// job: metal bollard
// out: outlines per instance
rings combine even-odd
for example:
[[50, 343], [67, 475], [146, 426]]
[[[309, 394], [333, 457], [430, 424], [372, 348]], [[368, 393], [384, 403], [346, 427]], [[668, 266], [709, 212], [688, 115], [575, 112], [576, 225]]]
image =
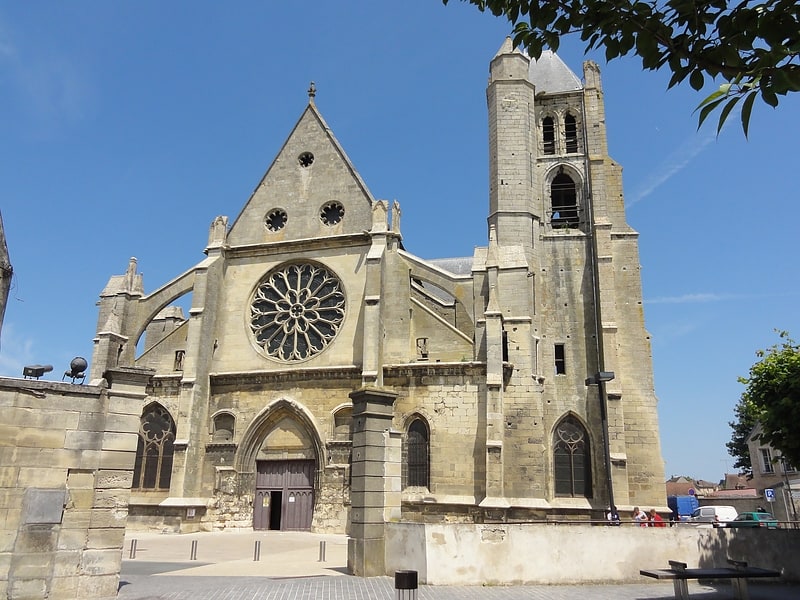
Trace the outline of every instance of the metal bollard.
[[326, 541], [320, 541], [319, 544], [319, 557], [318, 562], [326, 562]]
[[197, 560], [197, 549], [198, 541], [196, 540], [192, 540], [191, 545], [190, 560]]
[[256, 540], [255, 542], [254, 551], [254, 555], [253, 560], [256, 561], [260, 561], [261, 540]]
[[418, 579], [418, 575], [417, 571], [411, 570], [401, 570], [395, 572], [395, 600], [417, 600]]
[[137, 543], [138, 545], [137, 539], [131, 539], [129, 558], [131, 559], [135, 559], [136, 557]]

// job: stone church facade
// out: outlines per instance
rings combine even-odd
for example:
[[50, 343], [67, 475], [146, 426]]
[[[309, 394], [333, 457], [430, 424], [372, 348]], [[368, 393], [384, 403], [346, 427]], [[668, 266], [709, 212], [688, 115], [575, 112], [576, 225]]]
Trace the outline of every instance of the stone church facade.
[[[413, 521], [479, 523], [484, 522], [603, 518], [609, 501], [609, 481], [618, 507], [665, 505], [665, 497], [649, 337], [644, 325], [637, 235], [626, 222], [620, 168], [608, 155], [601, 79], [596, 64], [585, 62], [582, 82], [551, 52], [532, 62], [506, 41], [491, 62], [488, 89], [490, 177], [487, 245], [466, 258], [423, 260], [403, 247], [399, 204], [374, 199], [317, 108], [312, 85], [309, 102], [276, 158], [233, 223], [220, 216], [212, 223], [203, 261], [148, 294], [133, 258], [125, 274], [112, 277], [101, 294], [90, 380], [99, 380], [110, 368], [137, 367], [154, 373], [141, 407], [140, 437], [129, 514], [129, 526], [181, 530], [241, 528], [345, 532], [352, 526], [351, 505], [368, 506], [373, 483], [400, 509], [390, 517]], [[361, 434], [366, 446], [381, 437], [396, 445], [397, 468], [372, 472], [353, 456], [353, 405], [364, 391], [388, 398], [387, 431]], [[598, 387], [596, 373], [613, 372], [614, 378]], [[190, 296], [188, 316], [175, 302]]]

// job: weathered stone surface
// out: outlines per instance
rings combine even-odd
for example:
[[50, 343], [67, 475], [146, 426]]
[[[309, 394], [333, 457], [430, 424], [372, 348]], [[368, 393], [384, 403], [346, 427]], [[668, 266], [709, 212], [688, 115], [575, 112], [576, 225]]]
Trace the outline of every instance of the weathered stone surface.
[[92, 576], [107, 575], [113, 575], [118, 576], [121, 565], [121, 543], [120, 548], [108, 549], [86, 549], [82, 552], [81, 559], [81, 573]]
[[[602, 90], [596, 65], [586, 62], [582, 81], [549, 52], [534, 63], [506, 42], [491, 62], [488, 90], [489, 142], [488, 241], [467, 259], [424, 260], [401, 246], [400, 206], [374, 199], [311, 101], [236, 220], [220, 217], [211, 224], [204, 260], [150, 295], [133, 259], [124, 275], [114, 276], [100, 298], [92, 378], [106, 377], [112, 387], [78, 423], [108, 424], [101, 452], [84, 435], [71, 435], [68, 443], [85, 448], [81, 468], [132, 471], [140, 417], [149, 455], [171, 475], [155, 482], [155, 470], [142, 469], [130, 513], [138, 526], [169, 529], [271, 527], [276, 516], [320, 530], [345, 530], [349, 517], [362, 539], [354, 548], [360, 569], [368, 570], [364, 539], [378, 549], [379, 525], [388, 520], [444, 522], [603, 518], [610, 496], [609, 479], [618, 505], [665, 506], [650, 343], [644, 324], [637, 235], [626, 221], [621, 169], [608, 154]], [[93, 507], [123, 511], [129, 480], [102, 475]], [[279, 333], [270, 341], [258, 337], [272, 316], [255, 317], [266, 304], [291, 306], [283, 317], [310, 337]], [[537, 72], [553, 68], [571, 83], [566, 89], [537, 88]], [[589, 467], [589, 473], [556, 462], [556, 454], [566, 446]], [[193, 309], [189, 316], [163, 303], [191, 292]], [[587, 376], [612, 370], [616, 377], [601, 387], [586, 384]], [[286, 281], [303, 269], [292, 292], [267, 280]], [[603, 438], [616, 458], [609, 474], [605, 469]], [[43, 433], [39, 443], [61, 451], [57, 438]], [[144, 331], [145, 352], [137, 360], [135, 338]], [[289, 498], [311, 498], [302, 513]], [[608, 432], [601, 418], [602, 405], [608, 406]], [[339, 303], [327, 316], [325, 302]], [[317, 340], [314, 326], [328, 332]]]
[[8, 597], [17, 600], [40, 600], [47, 597], [48, 583], [46, 579], [18, 579], [14, 578], [9, 580]]
[[118, 549], [122, 548], [124, 541], [125, 530], [121, 528], [105, 528], [101, 529], [93, 528], [89, 530], [86, 547], [90, 549]]
[[119, 528], [125, 529], [128, 513], [128, 508], [117, 507], [112, 509], [94, 509], [90, 511], [90, 526], [93, 528], [104, 528], [108, 529]]
[[[32, 394], [16, 394], [13, 382], [0, 378], [0, 406], [14, 405], [16, 410], [12, 416], [18, 426], [12, 437], [0, 438], [15, 445], [0, 445], [0, 492], [0, 596], [21, 600], [75, 600], [110, 600], [116, 596], [124, 529], [134, 458], [134, 451], [100, 451], [106, 433], [95, 426], [104, 422], [102, 389], [89, 386], [65, 386], [51, 382], [25, 382], [26, 389], [32, 385], [47, 398], [47, 403]], [[129, 423], [132, 430], [115, 432], [108, 440], [109, 447], [135, 447], [139, 421], [117, 419], [117, 423]], [[102, 460], [113, 465], [113, 470], [102, 472], [102, 478], [95, 473]], [[106, 508], [93, 509], [98, 495]], [[104, 487], [95, 490], [95, 482], [100, 479]]]
[[19, 472], [19, 468], [14, 466], [0, 466], [0, 488], [7, 488], [16, 487]]
[[78, 598], [91, 598], [99, 600], [112, 600], [116, 598], [119, 585], [119, 575], [115, 574], [107, 575], [95, 575], [91, 577], [81, 577], [78, 582]]
[[97, 472], [97, 477], [96, 488], [111, 488], [130, 489], [132, 483], [133, 475], [130, 470], [102, 470]]

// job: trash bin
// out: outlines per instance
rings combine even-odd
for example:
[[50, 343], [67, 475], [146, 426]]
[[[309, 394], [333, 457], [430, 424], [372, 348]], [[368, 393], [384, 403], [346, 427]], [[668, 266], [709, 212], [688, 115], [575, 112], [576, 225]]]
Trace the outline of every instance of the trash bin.
[[418, 579], [418, 575], [417, 571], [411, 570], [400, 570], [395, 572], [395, 600], [417, 600]]

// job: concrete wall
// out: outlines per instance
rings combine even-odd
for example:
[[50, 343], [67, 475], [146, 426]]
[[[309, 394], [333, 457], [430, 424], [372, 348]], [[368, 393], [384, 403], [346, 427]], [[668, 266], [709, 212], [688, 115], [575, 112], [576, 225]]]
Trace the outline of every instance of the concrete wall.
[[785, 581], [800, 581], [800, 530], [734, 530], [687, 527], [645, 528], [629, 525], [618, 527], [576, 525], [488, 524], [480, 525], [387, 523], [385, 564], [387, 576], [401, 569], [417, 570], [420, 583], [444, 585], [565, 584], [599, 582], [643, 582], [639, 569], [668, 568], [668, 560], [680, 560], [692, 566], [725, 566], [727, 558], [747, 561], [754, 566], [781, 570]]
[[0, 426], [0, 597], [11, 600], [114, 599], [117, 595], [128, 504], [139, 429], [140, 398], [144, 395], [144, 380], [142, 370], [125, 370], [116, 374], [110, 388], [45, 381], [0, 378], [0, 410], [3, 416]]

